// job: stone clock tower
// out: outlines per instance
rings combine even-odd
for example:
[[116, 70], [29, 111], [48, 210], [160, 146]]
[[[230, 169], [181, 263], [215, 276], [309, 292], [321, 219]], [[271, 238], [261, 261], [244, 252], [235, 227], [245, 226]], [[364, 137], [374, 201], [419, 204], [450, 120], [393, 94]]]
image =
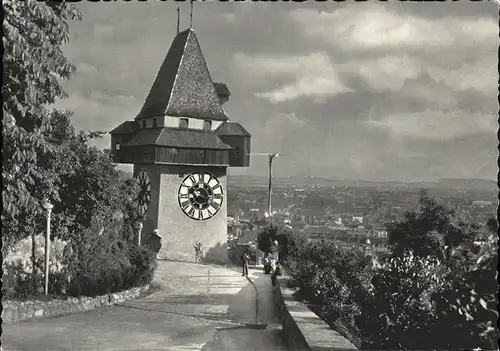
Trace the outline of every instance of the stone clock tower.
[[227, 167], [249, 167], [250, 135], [239, 123], [230, 121], [222, 106], [231, 95], [225, 83], [213, 83], [194, 31], [190, 28], [175, 37], [142, 108], [134, 121], [126, 121], [111, 131], [111, 148], [114, 161], [120, 163], [134, 164], [134, 176], [138, 179], [141, 189], [138, 200], [138, 212], [144, 216], [143, 240], [156, 228], [162, 238], [162, 247], [159, 253], [160, 258], [187, 260], [193, 260], [195, 254], [194, 245], [202, 242], [207, 258], [223, 262], [227, 261]]

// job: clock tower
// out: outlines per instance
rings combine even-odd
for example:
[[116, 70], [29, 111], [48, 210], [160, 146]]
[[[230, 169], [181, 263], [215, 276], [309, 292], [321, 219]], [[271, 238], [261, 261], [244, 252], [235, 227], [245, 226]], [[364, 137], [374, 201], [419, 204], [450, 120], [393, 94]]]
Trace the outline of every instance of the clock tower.
[[141, 243], [156, 229], [162, 238], [162, 247], [159, 253], [160, 258], [192, 261], [195, 257], [194, 245], [202, 243], [207, 259], [227, 263], [227, 167], [249, 167], [250, 135], [239, 123], [230, 121], [222, 106], [228, 100], [230, 93], [225, 83], [213, 83], [194, 31], [190, 28], [175, 37], [142, 108], [133, 121], [126, 121], [111, 131], [111, 146], [114, 162], [134, 165], [134, 177], [138, 180], [140, 187], [137, 209], [144, 219]]

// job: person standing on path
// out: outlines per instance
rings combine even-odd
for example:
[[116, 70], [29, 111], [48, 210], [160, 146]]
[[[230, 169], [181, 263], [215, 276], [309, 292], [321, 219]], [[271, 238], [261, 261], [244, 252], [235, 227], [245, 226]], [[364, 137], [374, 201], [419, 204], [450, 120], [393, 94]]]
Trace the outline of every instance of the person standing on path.
[[247, 252], [244, 252], [241, 258], [242, 260], [242, 267], [243, 273], [242, 271], [242, 276], [248, 276], [248, 266], [250, 257], [249, 256]]
[[159, 233], [158, 229], [154, 229], [148, 240], [148, 245], [152, 251], [156, 253], [157, 254], [157, 258], [159, 258], [159, 252], [162, 246], [162, 239]]

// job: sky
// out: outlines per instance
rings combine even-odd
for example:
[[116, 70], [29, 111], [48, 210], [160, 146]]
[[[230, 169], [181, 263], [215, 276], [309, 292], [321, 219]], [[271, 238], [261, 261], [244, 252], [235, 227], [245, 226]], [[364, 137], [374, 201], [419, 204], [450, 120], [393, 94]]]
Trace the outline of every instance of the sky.
[[[240, 122], [252, 135], [252, 153], [279, 152], [284, 154], [273, 162], [273, 174], [277, 176], [304, 176], [381, 181], [418, 181], [445, 178], [474, 178], [497, 179], [498, 139], [498, 5], [494, 2], [369, 2], [308, 3], [194, 3], [193, 25], [213, 81], [227, 83], [232, 95], [224, 108], [230, 119]], [[64, 85], [70, 96], [56, 105], [74, 110], [73, 123], [77, 129], [109, 131], [126, 120], [132, 120], [139, 112], [176, 33], [178, 3], [151, 0], [147, 2], [82, 2], [77, 5], [83, 16], [82, 22], [70, 22], [70, 42], [62, 48], [76, 68], [76, 73]], [[250, 168], [230, 168], [230, 174], [267, 175], [267, 158], [253, 155]], [[181, 3], [181, 30], [189, 28], [189, 3]], [[106, 137], [96, 142], [98, 147], [109, 148], [110, 138]]]

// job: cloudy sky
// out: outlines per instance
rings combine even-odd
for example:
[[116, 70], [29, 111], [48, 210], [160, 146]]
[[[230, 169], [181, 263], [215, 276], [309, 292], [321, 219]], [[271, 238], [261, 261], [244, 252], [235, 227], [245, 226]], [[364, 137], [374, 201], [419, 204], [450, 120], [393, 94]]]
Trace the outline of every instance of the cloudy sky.
[[[284, 156], [275, 161], [273, 170], [276, 175], [305, 175], [349, 179], [409, 181], [472, 177], [496, 179], [498, 112], [497, 97], [498, 7], [494, 2], [382, 3], [373, 1], [365, 3], [201, 3], [195, 4], [193, 25], [213, 79], [227, 84], [233, 95], [224, 107], [231, 119], [241, 122], [252, 134], [252, 152], [283, 152]], [[63, 49], [77, 68], [77, 72], [65, 86], [71, 97], [60, 102], [58, 106], [74, 109], [74, 125], [79, 129], [110, 130], [125, 120], [132, 120], [139, 111], [175, 35], [177, 14], [175, 2], [148, 1], [143, 3], [127, 2], [78, 4], [84, 20], [70, 24], [71, 42]], [[265, 175], [266, 157], [253, 156], [249, 169], [231, 170], [232, 174]], [[189, 3], [181, 4], [181, 30], [189, 27]], [[98, 141], [98, 146], [109, 147], [109, 137]]]

